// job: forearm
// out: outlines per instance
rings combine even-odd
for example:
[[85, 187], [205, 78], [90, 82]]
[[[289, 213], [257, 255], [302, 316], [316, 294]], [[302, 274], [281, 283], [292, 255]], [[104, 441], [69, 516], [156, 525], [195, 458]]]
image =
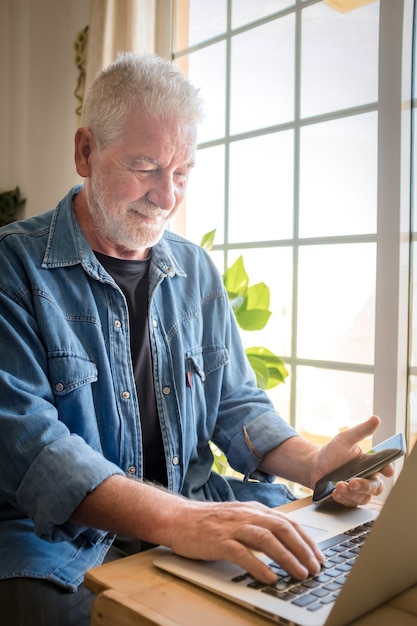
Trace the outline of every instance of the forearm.
[[175, 518], [187, 509], [187, 500], [160, 488], [119, 475], [113, 475], [104, 481], [93, 491], [86, 496], [72, 516], [71, 521], [83, 525], [138, 539], [156, 544], [161, 544], [169, 547]]
[[119, 475], [114, 475], [103, 482], [85, 498], [74, 514], [71, 521], [170, 547], [175, 552], [186, 557], [208, 560], [224, 559], [234, 562], [260, 580], [271, 583], [275, 582], [276, 576], [265, 564], [255, 557], [252, 551], [261, 549], [273, 560], [279, 561], [294, 577], [303, 578], [309, 573], [318, 573], [320, 555], [312, 540], [302, 533], [290, 519], [274, 510], [255, 503], [228, 502], [224, 503], [192, 501], [146, 484], [135, 481]]
[[300, 437], [292, 437], [270, 451], [263, 459], [259, 467], [259, 469], [267, 473], [273, 474], [285, 479], [293, 481], [308, 487], [313, 487], [312, 482], [312, 473], [313, 467], [319, 448], [310, 442]]

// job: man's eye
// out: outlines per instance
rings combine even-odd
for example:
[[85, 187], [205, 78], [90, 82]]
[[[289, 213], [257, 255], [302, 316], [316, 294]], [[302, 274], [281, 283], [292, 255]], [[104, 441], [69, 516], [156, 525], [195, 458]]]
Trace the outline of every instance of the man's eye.
[[139, 167], [134, 167], [133, 170], [136, 173], [145, 175], [153, 173], [156, 170], [152, 169], [146, 169]]

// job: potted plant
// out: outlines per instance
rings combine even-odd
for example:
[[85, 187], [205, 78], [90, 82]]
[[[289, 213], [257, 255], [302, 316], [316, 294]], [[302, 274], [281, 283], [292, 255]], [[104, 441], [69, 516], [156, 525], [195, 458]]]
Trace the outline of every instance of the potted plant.
[[24, 206], [26, 199], [21, 197], [19, 187], [15, 187], [17, 188], [7, 191], [0, 192], [0, 226], [3, 226], [16, 220], [18, 211]]

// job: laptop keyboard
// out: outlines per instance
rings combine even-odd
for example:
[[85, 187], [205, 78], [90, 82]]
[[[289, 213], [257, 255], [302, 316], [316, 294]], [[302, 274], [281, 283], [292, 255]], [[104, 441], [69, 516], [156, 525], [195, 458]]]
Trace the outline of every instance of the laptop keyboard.
[[319, 574], [300, 581], [293, 578], [275, 562], [268, 563], [277, 575], [278, 579], [274, 585], [266, 585], [254, 579], [247, 573], [234, 577], [233, 582], [246, 584], [250, 588], [255, 589], [300, 607], [304, 607], [309, 611], [313, 612], [322, 608], [324, 604], [331, 604], [335, 601], [347, 577], [372, 526], [372, 520], [318, 544], [326, 559]]

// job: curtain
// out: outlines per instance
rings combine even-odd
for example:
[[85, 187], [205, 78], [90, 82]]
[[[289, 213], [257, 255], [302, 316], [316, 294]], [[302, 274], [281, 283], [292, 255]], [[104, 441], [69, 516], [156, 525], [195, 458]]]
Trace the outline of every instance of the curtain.
[[156, 0], [90, 0], [90, 14], [86, 74], [85, 86], [88, 87], [98, 71], [114, 60], [119, 52], [133, 50], [140, 52], [155, 52], [155, 28]]

